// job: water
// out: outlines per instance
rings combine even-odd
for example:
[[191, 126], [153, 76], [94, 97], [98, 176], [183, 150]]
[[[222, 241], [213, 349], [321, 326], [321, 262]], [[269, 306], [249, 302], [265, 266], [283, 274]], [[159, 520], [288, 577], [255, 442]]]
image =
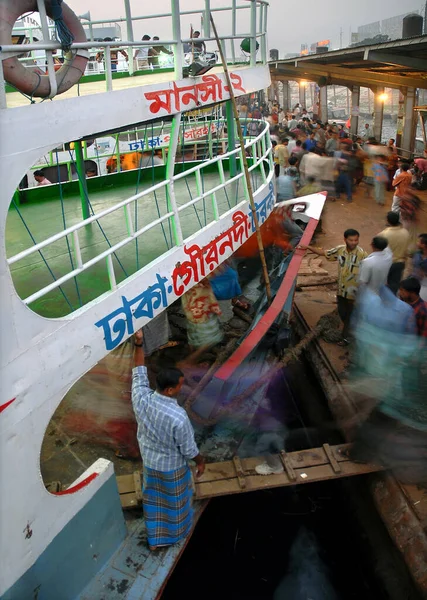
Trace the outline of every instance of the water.
[[[377, 575], [378, 565], [356, 516], [356, 509], [351, 500], [357, 493], [362, 480], [354, 479], [319, 483], [219, 498], [210, 502], [195, 531], [162, 596], [162, 600], [174, 600], [183, 596], [187, 600], [204, 599], [338, 600], [381, 600], [389, 597]], [[305, 422], [312, 424], [308, 436], [297, 421], [287, 421], [286, 426], [294, 427], [287, 439], [287, 451], [326, 442], [339, 443], [338, 434], [333, 428], [317, 383], [306, 369], [300, 365], [288, 370], [288, 378], [297, 400], [299, 414]], [[369, 513], [387, 541], [387, 536], [367, 496]], [[417, 598], [405, 591], [405, 595], [395, 597]]]

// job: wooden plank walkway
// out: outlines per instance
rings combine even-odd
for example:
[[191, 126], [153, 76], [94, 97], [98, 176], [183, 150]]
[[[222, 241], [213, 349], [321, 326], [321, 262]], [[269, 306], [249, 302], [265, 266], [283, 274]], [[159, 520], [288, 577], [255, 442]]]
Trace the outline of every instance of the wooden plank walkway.
[[254, 458], [240, 459], [236, 457], [231, 461], [207, 464], [205, 472], [199, 479], [194, 478], [196, 499], [204, 499], [233, 494], [243, 493], [272, 488], [290, 486], [321, 481], [330, 480], [382, 471], [383, 467], [379, 465], [354, 463], [346, 457], [339, 453], [340, 449], [349, 448], [348, 444], [333, 446], [324, 443], [323, 448], [318, 448], [289, 453], [281, 452], [281, 458], [284, 468], [284, 473], [268, 476], [258, 475], [255, 470], [256, 466], [264, 462], [264, 458]]

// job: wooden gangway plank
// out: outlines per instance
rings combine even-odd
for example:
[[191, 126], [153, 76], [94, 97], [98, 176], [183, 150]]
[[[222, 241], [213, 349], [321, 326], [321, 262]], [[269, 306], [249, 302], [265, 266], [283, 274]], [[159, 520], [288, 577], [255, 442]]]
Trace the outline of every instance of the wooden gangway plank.
[[237, 474], [235, 460], [207, 464], [204, 475], [199, 478], [194, 478], [196, 499], [205, 499], [227, 495], [250, 492], [260, 490], [338, 479], [381, 471], [385, 469], [380, 465], [355, 463], [340, 452], [350, 447], [348, 444], [333, 446], [325, 445], [321, 448], [316, 448], [289, 453], [281, 452], [280, 456], [285, 468], [283, 473], [266, 476], [257, 474], [255, 470], [256, 466], [264, 462], [263, 457], [247, 458], [241, 458], [239, 462], [239, 470]]

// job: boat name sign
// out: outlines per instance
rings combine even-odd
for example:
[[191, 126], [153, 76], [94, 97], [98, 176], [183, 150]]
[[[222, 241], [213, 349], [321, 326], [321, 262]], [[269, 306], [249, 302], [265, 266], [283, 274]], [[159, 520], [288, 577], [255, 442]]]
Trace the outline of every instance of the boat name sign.
[[[239, 210], [234, 211], [231, 216], [232, 225], [207, 244], [201, 247], [197, 244], [186, 245], [178, 250], [184, 255], [182, 262], [177, 262], [169, 274], [155, 273], [155, 281], [142, 292], [130, 300], [124, 296], [121, 297], [122, 305], [96, 322], [95, 326], [103, 330], [106, 349], [110, 351], [114, 349], [145, 323], [139, 322], [135, 328], [134, 323], [144, 317], [146, 323], [162, 311], [192, 287], [215, 270], [221, 263], [232, 255], [255, 231], [254, 219], [248, 205], [245, 211]], [[267, 193], [260, 202], [255, 202], [257, 215], [260, 225], [264, 223], [273, 210], [275, 201], [273, 184], [271, 182], [266, 189]]]

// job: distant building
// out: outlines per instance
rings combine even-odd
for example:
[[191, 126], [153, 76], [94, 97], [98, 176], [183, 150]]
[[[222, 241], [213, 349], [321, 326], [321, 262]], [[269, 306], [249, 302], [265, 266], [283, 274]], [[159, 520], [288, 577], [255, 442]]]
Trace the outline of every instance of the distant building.
[[[367, 39], [371, 39], [378, 35], [383, 35], [387, 36], [392, 40], [398, 39], [402, 38], [403, 18], [409, 14], [422, 14], [424, 11], [413, 10], [404, 14], [382, 20], [358, 27], [357, 35], [358, 39], [357, 42], [362, 42]], [[427, 4], [426, 9], [427, 11]]]
[[374, 37], [377, 35], [381, 34], [381, 23], [379, 21], [358, 27], [358, 41], [362, 41], [365, 39], [369, 39]]

